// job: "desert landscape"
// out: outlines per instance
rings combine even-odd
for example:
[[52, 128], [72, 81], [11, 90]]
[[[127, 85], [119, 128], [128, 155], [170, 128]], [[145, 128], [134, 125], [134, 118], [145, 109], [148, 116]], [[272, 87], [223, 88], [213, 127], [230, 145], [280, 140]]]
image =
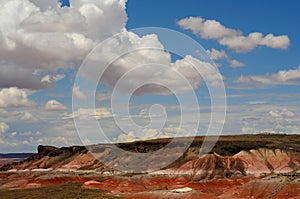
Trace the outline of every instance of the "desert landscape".
[[300, 199], [300, 27], [299, 0], [248, 0], [243, 1], [229, 0], [180, 0], [0, 0], [0, 199], [202, 199]]
[[[90, 151], [82, 146], [75, 146], [58, 148], [49, 146], [39, 146], [37, 153], [26, 159], [2, 166], [0, 176], [0, 193], [3, 198], [37, 198], [41, 197], [46, 198], [143, 198], [227, 198], [248, 198], [263, 199], [268, 198], [272, 199], [293, 198], [300, 198], [300, 135], [285, 135], [264, 133], [255, 135], [221, 136], [210, 154], [197, 157], [204, 137], [196, 137], [186, 152], [176, 161], [164, 169], [147, 173], [131, 173], [114, 170], [98, 161], [91, 153], [92, 149], [100, 151], [96, 153], [106, 153], [110, 145], [97, 145], [89, 146]], [[172, 139], [159, 139], [116, 144], [123, 149], [138, 153], [142, 146], [145, 153], [164, 146]], [[136, 164], [151, 165], [145, 159]], [[186, 138], [177, 138], [179, 147]], [[175, 147], [169, 149], [172, 155], [179, 149]], [[114, 165], [117, 160], [110, 160]], [[163, 160], [164, 157], [157, 157]]]

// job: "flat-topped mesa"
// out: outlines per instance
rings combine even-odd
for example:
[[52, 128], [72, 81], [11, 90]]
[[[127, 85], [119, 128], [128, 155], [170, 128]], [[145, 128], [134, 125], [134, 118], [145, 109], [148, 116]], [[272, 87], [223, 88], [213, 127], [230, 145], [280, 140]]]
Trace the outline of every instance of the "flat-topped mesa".
[[60, 148], [52, 146], [47, 146], [39, 145], [37, 148], [38, 153], [24, 160], [7, 165], [0, 168], [0, 170], [5, 171], [13, 169], [14, 170], [21, 170], [30, 169], [28, 170], [37, 169], [50, 169], [48, 168], [55, 169], [62, 168], [66, 165], [69, 165], [68, 169], [76, 170], [85, 167], [93, 166], [97, 165], [97, 161], [92, 155], [88, 153], [88, 151], [85, 146], [80, 146], [62, 147]]
[[[242, 151], [232, 156], [223, 156], [216, 153], [208, 154], [201, 157], [195, 157], [192, 159], [183, 159], [173, 165], [177, 165], [168, 169], [159, 171], [159, 173], [167, 174], [182, 175], [182, 174], [190, 176], [194, 179], [199, 179], [228, 178], [236, 176], [258, 176], [275, 173], [286, 173], [300, 170], [300, 152], [297, 152], [290, 150], [260, 148], [247, 151]], [[109, 168], [100, 162], [84, 147], [77, 146], [60, 148], [48, 146], [38, 146], [38, 154], [26, 160], [3, 167], [2, 170], [8, 170], [12, 169], [19, 170], [30, 169], [28, 170], [39, 169], [45, 169], [64, 170], [68, 171], [73, 170], [83, 170], [106, 171], [110, 171], [110, 168]], [[104, 154], [109, 156], [111, 155], [104, 150], [99, 150], [98, 155]], [[145, 161], [146, 165], [147, 160], [141, 160], [141, 164]], [[160, 159], [165, 157], [156, 157]], [[112, 160], [113, 163], [116, 160]]]
[[47, 146], [39, 145], [37, 149], [38, 151], [38, 155], [42, 157], [43, 156], [55, 156], [59, 155], [64, 152], [68, 152], [72, 154], [78, 153], [82, 153], [83, 154], [88, 152], [88, 150], [83, 146], [74, 146], [58, 148], [53, 146]]
[[45, 156], [54, 151], [58, 150], [58, 148], [53, 146], [47, 146], [39, 145], [37, 148], [38, 154], [41, 156]]
[[[300, 170], [300, 149], [297, 144], [300, 142], [300, 135], [243, 135], [239, 136], [221, 136], [210, 154], [198, 158], [199, 150], [203, 141], [203, 137], [196, 137], [191, 146], [178, 158], [174, 163], [156, 172], [166, 174], [185, 174], [197, 176], [200, 178], [228, 178], [232, 176], [246, 176], [250, 175], [259, 176], [264, 174], [293, 172]], [[96, 159], [105, 157], [105, 163], [113, 167], [121, 162], [131, 161], [140, 166], [146, 165], [145, 169], [152, 166], [155, 162], [153, 158], [135, 159], [135, 153], [145, 153], [158, 150], [162, 147], [169, 143], [170, 139], [161, 139], [157, 140], [151, 140], [116, 144], [116, 146], [128, 151], [134, 152], [132, 156], [122, 156], [122, 154], [115, 154], [111, 148], [111, 144], [99, 144], [85, 147], [81, 146], [62, 147], [44, 146], [40, 145], [37, 149], [38, 153], [31, 157], [20, 162], [4, 166], [0, 170], [6, 171], [9, 170], [43, 169], [64, 170], [77, 170], [112, 171], [108, 167], [101, 163], [101, 159]], [[171, 147], [167, 147], [165, 153], [157, 153], [156, 160], [163, 161], [176, 155], [184, 146], [185, 138], [177, 138], [178, 145]], [[167, 158], [165, 154], [169, 154]]]

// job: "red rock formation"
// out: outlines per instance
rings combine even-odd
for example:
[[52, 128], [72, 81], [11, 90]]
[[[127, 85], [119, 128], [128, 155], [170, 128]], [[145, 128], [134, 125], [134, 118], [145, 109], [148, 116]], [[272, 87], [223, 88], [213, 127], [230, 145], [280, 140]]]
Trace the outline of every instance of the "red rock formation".
[[300, 197], [300, 184], [299, 179], [291, 182], [277, 193], [273, 198], [274, 199], [281, 199], [285, 198], [294, 199], [299, 199]]
[[258, 176], [264, 173], [268, 174], [273, 172], [276, 173], [285, 173], [297, 170], [299, 170], [300, 166], [300, 154], [296, 152], [290, 151], [286, 151], [278, 149], [273, 150], [269, 149], [265, 149], [261, 148], [262, 149], [246, 151], [242, 151], [234, 156], [235, 157], [240, 159], [243, 161], [245, 168], [245, 172], [248, 174], [252, 174]]
[[300, 168], [300, 153], [291, 151], [285, 151], [277, 149], [276, 150], [268, 149], [264, 149], [262, 148], [257, 150], [242, 151], [237, 154], [233, 156], [221, 156], [215, 153], [202, 156], [202, 157], [189, 161], [185, 163], [177, 169], [172, 169], [166, 170], [166, 173], [170, 173], [182, 175], [188, 175], [193, 180], [209, 179], [218, 178], [229, 178], [233, 176], [255, 176], [257, 177], [273, 173], [286, 173], [299, 170]]
[[194, 180], [206, 179], [221, 178], [228, 178], [232, 176], [233, 174], [238, 175], [246, 175], [244, 171], [244, 165], [242, 160], [238, 158], [235, 157], [221, 156], [217, 154], [209, 154], [202, 157], [201, 157], [188, 162], [179, 167], [175, 172], [177, 174], [184, 174], [188, 175]]
[[[0, 185], [3, 188], [35, 188], [57, 184], [61, 184], [69, 182], [78, 182], [83, 183], [83, 188], [98, 189], [105, 190], [114, 195], [128, 196], [128, 198], [222, 198], [273, 198], [299, 198], [300, 192], [300, 183], [291, 177], [284, 177], [279, 174], [295, 175], [300, 168], [300, 152], [288, 150], [260, 148], [256, 150], [242, 151], [232, 156], [222, 156], [216, 153], [205, 155], [201, 157], [196, 157], [190, 154], [187, 154], [166, 169], [155, 172], [151, 174], [118, 176], [114, 175], [113, 171], [101, 163], [87, 150], [83, 147], [67, 147], [59, 148], [47, 146], [39, 146], [37, 154], [27, 160], [2, 167], [3, 170], [12, 172], [0, 173], [0, 179], [11, 179]], [[109, 150], [104, 146], [97, 146], [97, 156], [109, 156]], [[94, 177], [83, 177], [78, 174], [92, 171]], [[174, 189], [181, 189], [186, 187], [192, 191], [177, 193]], [[109, 171], [111, 175], [105, 178], [102, 174], [106, 171]], [[142, 161], [138, 164], [148, 164], [149, 160]], [[170, 153], [176, 151], [175, 149], [170, 149]], [[112, 160], [113, 164], [118, 160]]]

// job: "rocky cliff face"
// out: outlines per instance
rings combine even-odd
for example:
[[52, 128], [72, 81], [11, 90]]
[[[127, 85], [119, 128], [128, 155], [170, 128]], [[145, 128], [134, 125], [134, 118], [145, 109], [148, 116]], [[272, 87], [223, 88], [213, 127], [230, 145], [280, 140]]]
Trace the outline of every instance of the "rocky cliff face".
[[3, 166], [1, 169], [2, 171], [13, 170], [30, 170], [43, 169], [64, 171], [85, 170], [105, 170], [107, 167], [101, 163], [92, 155], [88, 151], [85, 147], [79, 146], [66, 147], [58, 148], [50, 146], [43, 146], [39, 145], [38, 148], [38, 153], [27, 159], [20, 162], [15, 163], [8, 165]]
[[[176, 162], [169, 168], [154, 172], [157, 174], [170, 174], [190, 176], [193, 180], [220, 178], [226, 178], [242, 176], [254, 176], [256, 177], [274, 173], [285, 173], [298, 171], [300, 168], [300, 153], [291, 150], [273, 149], [260, 148], [247, 151], [242, 151], [232, 156], [223, 156], [216, 153], [208, 154], [201, 157], [194, 157], [196, 155], [186, 154]], [[63, 171], [86, 170], [91, 170], [100, 172], [111, 171], [111, 169], [100, 162], [84, 147], [78, 147], [80, 146], [58, 148], [49, 146], [39, 146], [37, 154], [23, 161], [4, 166], [1, 170], [20, 170], [47, 169]], [[101, 153], [108, 153], [104, 149], [99, 151], [99, 146], [97, 146], [98, 152], [96, 155], [104, 155]], [[143, 164], [147, 165], [149, 160], [143, 160], [138, 164]], [[170, 153], [173, 153], [172, 149], [170, 149]], [[112, 159], [112, 163], [116, 162]], [[162, 159], [164, 157], [157, 157]], [[110, 154], [104, 154], [108, 156]]]
[[[198, 155], [201, 144], [201, 139], [191, 145], [182, 156], [170, 165], [162, 169], [146, 174], [118, 173], [100, 162], [95, 157], [106, 156], [110, 166], [118, 163], [117, 154], [111, 154], [110, 145], [95, 145], [89, 147], [94, 156], [84, 147], [78, 146], [57, 148], [49, 146], [38, 146], [38, 153], [27, 159], [19, 162], [3, 166], [0, 173], [0, 188], [37, 188], [57, 184], [62, 184], [71, 182], [82, 183], [82, 187], [89, 189], [101, 189], [114, 196], [119, 196], [131, 198], [231, 198], [264, 198], [300, 198], [300, 149], [298, 145], [300, 141], [300, 136], [277, 136], [269, 137], [258, 135], [251, 136], [246, 135], [240, 138], [234, 137], [222, 137], [213, 150], [211, 154], [207, 154], [200, 157]], [[117, 144], [117, 146], [125, 150], [137, 153], [144, 153], [156, 151], [167, 144], [169, 139], [151, 141]], [[157, 158], [163, 161], [167, 158], [173, 157], [184, 145], [179, 142], [178, 146], [167, 148], [167, 155], [158, 153]], [[145, 169], [152, 166], [153, 159], [142, 159], [134, 164], [145, 165]], [[126, 161], [133, 161], [132, 157], [125, 156]]]
[[238, 158], [242, 160], [245, 167], [245, 173], [249, 174], [258, 175], [264, 173], [268, 174], [271, 173], [286, 173], [296, 171], [300, 169], [300, 153], [290, 150], [272, 149], [260, 148], [262, 149], [246, 151], [242, 151], [235, 155], [234, 157]]
[[185, 163], [177, 169], [170, 169], [169, 173], [185, 174], [189, 175], [198, 180], [202, 179], [225, 178], [229, 178], [233, 176], [237, 177], [240, 176], [256, 176], [254, 177], [262, 176], [274, 173], [277, 174], [282, 173], [297, 172], [300, 168], [300, 153], [289, 150], [272, 149], [260, 148], [261, 149], [246, 151], [242, 151], [232, 156], [222, 156], [215, 153], [206, 155], [187, 162]]

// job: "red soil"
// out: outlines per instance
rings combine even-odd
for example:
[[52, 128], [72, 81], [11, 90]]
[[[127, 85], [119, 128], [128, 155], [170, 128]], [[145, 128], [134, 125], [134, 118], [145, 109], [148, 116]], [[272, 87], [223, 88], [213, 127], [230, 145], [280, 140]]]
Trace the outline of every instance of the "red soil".
[[170, 190], [187, 187], [193, 188], [193, 191], [185, 194], [181, 193], [181, 195], [186, 195], [187, 198], [195, 198], [201, 195], [201, 197], [206, 196], [206, 197], [215, 198], [216, 196], [228, 191], [234, 187], [242, 185], [252, 180], [252, 178], [232, 179], [218, 179], [209, 181], [191, 182], [189, 179], [182, 177], [154, 176], [156, 177], [146, 177], [127, 179], [129, 178], [119, 178], [109, 179], [102, 182], [96, 181], [88, 181], [83, 184], [83, 188], [95, 188], [104, 190], [108, 191], [112, 194], [131, 194], [132, 196], [128, 198], [148, 198], [157, 197], [156, 194], [161, 194], [166, 195], [161, 198], [167, 198], [176, 196], [176, 194], [170, 192]]
[[200, 191], [194, 191], [186, 193], [182, 193], [178, 194], [179, 193], [173, 193], [166, 191], [152, 191], [154, 192], [141, 193], [135, 194], [127, 197], [126, 199], [184, 199], [199, 199], [203, 198], [208, 199], [218, 199], [218, 198], [212, 195], [199, 192]]
[[273, 199], [282, 199], [286, 198], [295, 199], [299, 199], [300, 197], [300, 183], [299, 181], [297, 182], [294, 181], [290, 183], [286, 186], [279, 192], [275, 195]]

